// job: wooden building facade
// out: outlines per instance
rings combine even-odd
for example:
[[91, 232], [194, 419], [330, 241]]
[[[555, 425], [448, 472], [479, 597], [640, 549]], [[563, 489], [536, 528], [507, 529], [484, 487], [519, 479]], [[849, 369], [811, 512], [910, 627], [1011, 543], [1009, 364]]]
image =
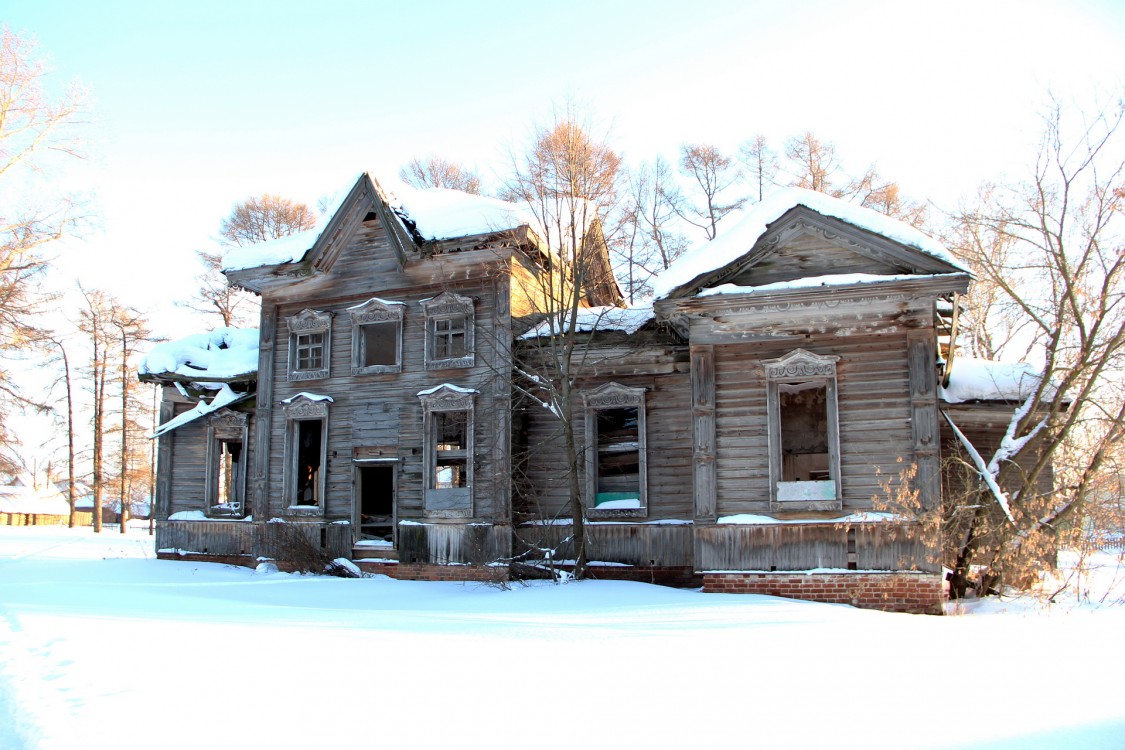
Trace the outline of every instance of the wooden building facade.
[[[800, 190], [761, 208], [704, 261], [690, 252], [663, 276], [651, 312], [630, 310], [629, 326], [607, 314], [582, 335], [573, 405], [588, 550], [594, 575], [699, 586], [708, 590], [771, 593], [905, 611], [937, 611], [943, 594], [935, 538], [919, 519], [941, 502], [942, 434], [939, 417], [939, 305], [967, 289], [971, 277], [931, 240], [884, 217]], [[160, 435], [157, 502], [158, 546], [164, 556], [188, 553], [251, 561], [270, 552], [271, 525], [296, 524], [330, 553], [400, 578], [491, 579], [549, 547], [556, 562], [568, 558], [568, 470], [558, 416], [523, 397], [512, 376], [533, 368], [537, 338], [527, 279], [550, 270], [553, 248], [518, 214], [497, 214], [499, 201], [460, 195], [458, 208], [479, 207], [478, 225], [431, 232], [435, 212], [396, 205], [366, 173], [325, 226], [277, 245], [299, 248], [289, 255], [266, 248], [225, 270], [231, 282], [262, 295], [258, 372], [240, 381], [240, 397]], [[162, 423], [194, 408], [171, 372], [145, 376], [166, 384]], [[621, 305], [614, 285], [601, 279], [587, 296], [590, 307]]]

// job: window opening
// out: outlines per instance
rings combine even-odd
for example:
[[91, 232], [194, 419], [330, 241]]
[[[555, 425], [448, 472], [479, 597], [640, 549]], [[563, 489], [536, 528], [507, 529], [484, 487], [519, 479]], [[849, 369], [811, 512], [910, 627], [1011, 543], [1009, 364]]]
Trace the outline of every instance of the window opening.
[[321, 504], [320, 489], [321, 484], [320, 480], [322, 449], [322, 422], [318, 420], [303, 420], [295, 422], [296, 456], [296, 504], [304, 506], [317, 506]]
[[433, 321], [434, 326], [433, 335], [433, 359], [443, 359], [460, 358], [466, 356], [467, 351], [466, 344], [466, 320], [463, 316], [458, 318], [437, 319]]
[[468, 411], [439, 411], [433, 413], [433, 442], [435, 450], [434, 472], [431, 487], [435, 489], [445, 489], [464, 488], [468, 486], [467, 458], [468, 438]]
[[242, 457], [242, 442], [238, 440], [218, 439], [219, 450], [217, 478], [218, 482], [213, 512], [228, 515], [241, 515], [243, 503], [242, 489], [244, 485], [242, 479], [244, 468]]
[[805, 481], [823, 481], [831, 479], [829, 466], [827, 389], [825, 383], [809, 382], [778, 383], [782, 456], [782, 481], [788, 482]]
[[602, 509], [635, 509], [641, 507], [640, 445], [638, 407], [624, 407], [596, 410], [596, 440], [597, 446], [595, 507]]
[[361, 367], [382, 366], [393, 366], [398, 364], [398, 322], [367, 323], [361, 327], [363, 346], [363, 353], [361, 363]]

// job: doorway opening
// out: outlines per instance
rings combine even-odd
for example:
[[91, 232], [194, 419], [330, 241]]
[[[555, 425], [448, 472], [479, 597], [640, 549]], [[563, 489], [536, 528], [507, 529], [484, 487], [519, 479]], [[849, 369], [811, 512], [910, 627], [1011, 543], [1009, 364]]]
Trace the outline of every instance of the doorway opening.
[[378, 464], [356, 466], [356, 493], [358, 540], [379, 541], [385, 542], [389, 546], [393, 546], [395, 527], [394, 515], [395, 499], [395, 462], [387, 462]]

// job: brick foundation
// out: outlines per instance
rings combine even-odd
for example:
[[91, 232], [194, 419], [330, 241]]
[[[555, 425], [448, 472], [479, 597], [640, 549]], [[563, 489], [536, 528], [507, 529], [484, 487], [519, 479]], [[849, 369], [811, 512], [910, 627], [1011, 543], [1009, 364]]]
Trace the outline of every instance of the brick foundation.
[[654, 584], [679, 588], [697, 588], [703, 585], [702, 576], [689, 566], [656, 566], [652, 567], [630, 566], [612, 566], [592, 565], [587, 568], [587, 577], [592, 580], [623, 580]]
[[938, 575], [918, 573], [756, 573], [724, 572], [703, 574], [703, 590], [707, 593], [740, 593], [763, 594], [818, 602], [850, 604], [861, 608], [922, 614], [941, 614], [944, 595], [942, 578]]
[[157, 552], [157, 559], [182, 561], [215, 563], [255, 568], [259, 562], [254, 556], [232, 554], [226, 555], [192, 552]]

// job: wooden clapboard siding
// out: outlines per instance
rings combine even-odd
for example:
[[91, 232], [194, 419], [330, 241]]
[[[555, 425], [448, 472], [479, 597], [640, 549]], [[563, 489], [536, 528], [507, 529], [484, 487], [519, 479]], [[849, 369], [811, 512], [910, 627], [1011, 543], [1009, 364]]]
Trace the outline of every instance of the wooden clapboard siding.
[[730, 283], [745, 286], [756, 286], [817, 275], [862, 273], [885, 274], [896, 269], [889, 268], [887, 263], [866, 257], [825, 237], [823, 233], [803, 232], [791, 238], [783, 245], [776, 247], [773, 252], [765, 253], [756, 264], [730, 279]]
[[[657, 375], [619, 373], [613, 378], [586, 378], [575, 384], [578, 392], [591, 390], [607, 382], [616, 382], [627, 387], [645, 389], [648, 499], [648, 519], [689, 519], [693, 518], [691, 396], [690, 373], [680, 371]], [[526, 444], [517, 449], [527, 451], [527, 483], [533, 496], [526, 499], [525, 510], [532, 517], [550, 518], [570, 515], [564, 440], [560, 421], [540, 405], [527, 405], [526, 410]], [[580, 395], [575, 395], [575, 429], [579, 457], [583, 456], [585, 429], [584, 415]], [[669, 358], [680, 360], [686, 355], [686, 347], [667, 353]], [[595, 372], [598, 366], [591, 364], [590, 371]], [[653, 363], [662, 369], [661, 362], [657, 360]]]
[[173, 549], [191, 552], [219, 555], [246, 555], [255, 554], [257, 524], [244, 521], [177, 521], [157, 520], [156, 525], [156, 549]]
[[[596, 522], [585, 525], [587, 540], [587, 556], [590, 561], [619, 563], [642, 567], [661, 566], [693, 566], [693, 525], [674, 525]], [[532, 546], [540, 548], [547, 547], [555, 549], [555, 560], [574, 559], [572, 543], [566, 541], [572, 528], [568, 525], [545, 526], [535, 525], [524, 525], [515, 530], [517, 552], [525, 552]], [[527, 559], [541, 559], [534, 555], [528, 555]]]
[[[206, 418], [199, 418], [168, 433], [173, 446], [175, 457], [171, 467], [168, 515], [184, 511], [206, 511], [205, 487], [207, 444]], [[193, 404], [182, 402], [173, 404], [173, 416], [177, 416], [191, 409]]]
[[511, 529], [508, 525], [496, 526], [488, 524], [427, 524], [405, 524], [399, 528], [398, 546], [400, 563], [457, 564], [483, 565], [509, 559], [511, 555]]
[[[910, 459], [912, 447], [906, 334], [890, 333], [876, 336], [818, 337], [800, 347], [819, 355], [838, 355], [837, 374], [843, 499], [845, 508], [871, 508], [873, 498], [883, 493], [882, 484], [900, 470], [899, 458]], [[716, 398], [716, 447], [718, 516], [770, 511], [766, 384], [762, 361], [783, 356], [795, 348], [792, 344], [738, 343], [715, 346]]]

